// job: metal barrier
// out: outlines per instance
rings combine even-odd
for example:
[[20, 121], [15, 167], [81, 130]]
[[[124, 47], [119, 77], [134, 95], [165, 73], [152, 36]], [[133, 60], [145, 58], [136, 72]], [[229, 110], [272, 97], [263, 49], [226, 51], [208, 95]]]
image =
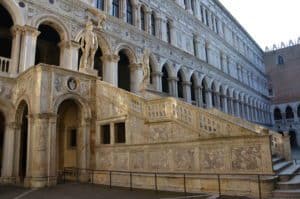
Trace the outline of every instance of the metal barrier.
[[186, 196], [188, 192], [187, 187], [187, 178], [191, 176], [197, 176], [201, 179], [204, 179], [199, 176], [208, 176], [212, 178], [215, 178], [218, 185], [218, 195], [222, 197], [222, 177], [229, 176], [235, 176], [252, 177], [252, 179], [257, 181], [258, 187], [257, 186], [258, 194], [259, 198], [262, 199], [262, 193], [261, 184], [264, 179], [262, 177], [268, 178], [277, 176], [273, 174], [222, 174], [200, 173], [179, 173], [157, 172], [136, 172], [128, 171], [106, 170], [81, 169], [80, 168], [66, 167], [61, 174], [64, 175], [60, 177], [62, 177], [64, 184], [66, 181], [66, 177], [69, 176], [75, 181], [79, 182], [79, 175], [89, 175], [89, 183], [94, 184], [94, 174], [105, 174], [109, 176], [108, 184], [104, 183], [111, 188], [113, 187], [112, 175], [117, 174], [127, 174], [129, 179], [129, 184], [128, 188], [132, 191], [134, 189], [133, 184], [133, 175], [142, 175], [149, 176], [153, 177], [154, 184], [154, 188], [155, 192], [159, 192], [158, 183], [158, 177], [171, 177], [182, 178], [183, 186], [182, 191]]

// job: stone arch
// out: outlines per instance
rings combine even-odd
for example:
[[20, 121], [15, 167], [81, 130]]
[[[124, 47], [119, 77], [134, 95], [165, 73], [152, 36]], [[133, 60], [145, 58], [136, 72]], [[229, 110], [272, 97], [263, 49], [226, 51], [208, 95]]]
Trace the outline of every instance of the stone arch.
[[25, 19], [23, 10], [18, 6], [16, 1], [8, 1], [2, 0], [0, 3], [10, 14], [13, 20], [14, 24], [14, 25], [18, 25], [23, 26], [25, 23]]
[[285, 110], [286, 119], [294, 119], [294, 113], [292, 107], [289, 105], [288, 104]]
[[82, 111], [83, 119], [91, 119], [91, 110], [87, 100], [86, 100], [80, 96], [75, 94], [66, 94], [59, 96], [55, 101], [53, 107], [53, 112], [55, 115], [58, 111], [59, 107], [61, 103], [67, 100], [74, 100], [78, 105], [81, 109]]
[[188, 73], [185, 68], [181, 66], [182, 67], [179, 67], [176, 73], [178, 76], [178, 73], [180, 73], [183, 79], [181, 79], [185, 82], [187, 82], [191, 79], [187, 78], [189, 77]]
[[71, 40], [71, 36], [70, 31], [64, 23], [60, 18], [52, 14], [46, 14], [42, 15], [38, 15], [34, 18], [32, 20], [31, 25], [36, 28], [38, 29], [41, 24], [44, 24], [49, 26], [56, 30], [59, 33], [61, 41], [69, 41]]
[[118, 55], [122, 50], [127, 56], [130, 62], [130, 64], [138, 63], [138, 59], [136, 55], [136, 53], [134, 49], [135, 48], [133, 48], [126, 44], [119, 44], [114, 51], [114, 54]]

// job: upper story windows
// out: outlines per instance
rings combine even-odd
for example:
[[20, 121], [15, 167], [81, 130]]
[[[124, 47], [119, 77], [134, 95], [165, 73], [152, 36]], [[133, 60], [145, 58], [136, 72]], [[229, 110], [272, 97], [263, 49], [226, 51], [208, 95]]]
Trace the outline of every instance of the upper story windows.
[[120, 1], [118, 0], [113, 0], [112, 3], [112, 16], [114, 16], [118, 18], [120, 17]]
[[167, 21], [166, 26], [166, 30], [167, 42], [170, 43], [171, 43], [171, 26], [170, 21]]
[[146, 31], [146, 24], [145, 20], [146, 16], [144, 15], [146, 15], [145, 8], [142, 6], [140, 10], [141, 24], [141, 29], [144, 31]]
[[156, 36], [156, 21], [155, 14], [153, 11], [151, 14], [151, 34], [154, 36]]
[[282, 55], [278, 55], [277, 58], [277, 65], [284, 65], [284, 59]]
[[131, 24], [132, 26], [133, 24], [133, 7], [131, 1], [132, 0], [126, 0], [126, 6], [127, 4], [126, 11], [126, 17], [127, 23]]
[[104, 11], [104, 5], [105, 7], [104, 2], [106, 0], [97, 0], [97, 8], [103, 11]]

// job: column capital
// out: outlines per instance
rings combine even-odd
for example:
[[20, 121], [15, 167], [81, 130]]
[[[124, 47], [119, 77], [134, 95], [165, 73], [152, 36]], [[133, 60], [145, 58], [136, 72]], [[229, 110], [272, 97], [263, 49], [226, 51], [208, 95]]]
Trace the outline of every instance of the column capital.
[[168, 81], [178, 81], [178, 78], [176, 77], [170, 77], [169, 76]]
[[47, 119], [57, 118], [58, 116], [57, 114], [51, 113], [39, 113], [35, 114], [31, 114], [30, 113], [29, 118], [34, 119], [44, 119], [49, 120]]
[[23, 30], [23, 27], [19, 25], [15, 25], [11, 28], [11, 32], [13, 36], [17, 36], [15, 35], [19, 33], [20, 34], [21, 34]]
[[102, 56], [101, 59], [102, 61], [117, 62], [121, 59], [120, 58], [119, 55], [111, 54], [106, 54]]
[[21, 128], [21, 124], [16, 122], [10, 122], [6, 124], [7, 127], [13, 129], [20, 129]]
[[157, 76], [162, 77], [163, 75], [163, 73], [158, 71], [154, 71], [150, 74], [153, 76]]
[[192, 83], [188, 81], [184, 81], [183, 80], [182, 85], [187, 86], [191, 86], [192, 84]]
[[132, 63], [134, 64], [130, 64], [129, 67], [131, 71], [139, 70], [142, 69], [142, 64], [140, 63]]
[[26, 25], [22, 27], [22, 33], [25, 34], [29, 34], [35, 37], [37, 37], [41, 32], [37, 29], [31, 26]]

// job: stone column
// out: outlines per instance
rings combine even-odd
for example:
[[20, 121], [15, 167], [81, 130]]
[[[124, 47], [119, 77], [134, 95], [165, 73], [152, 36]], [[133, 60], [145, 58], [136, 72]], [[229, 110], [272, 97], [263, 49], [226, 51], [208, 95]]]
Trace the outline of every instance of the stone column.
[[178, 79], [177, 77], [170, 77], [169, 79], [168, 77], [169, 88], [170, 94], [174, 97], [178, 97], [177, 83]]
[[240, 110], [239, 101], [236, 99], [232, 100], [234, 101], [235, 112], [234, 110], [235, 113], [234, 113], [236, 117], [240, 117]]
[[106, 6], [106, 12], [110, 15], [112, 15], [112, 0], [106, 0], [106, 1], [105, 4], [106, 2], [105, 8]]
[[203, 107], [203, 103], [202, 98], [203, 100], [202, 92], [202, 88], [203, 90], [202, 86], [198, 86], [197, 88], [196, 86], [196, 92], [195, 92], [197, 104], [199, 107]]
[[20, 151], [17, 151], [15, 146], [16, 138], [15, 134], [17, 130], [20, 130], [20, 125], [14, 122], [6, 124], [6, 125], [3, 143], [3, 153], [2, 164], [1, 177], [1, 181], [4, 183], [15, 183], [16, 181], [16, 174], [14, 171], [14, 165], [15, 161], [14, 156], [15, 158], [15, 153], [17, 153]]
[[66, 42], [61, 42], [59, 45], [61, 54], [60, 55], [60, 65], [61, 67], [76, 71], [78, 71], [78, 53], [80, 46], [77, 42], [73, 41], [68, 41]]
[[49, 122], [49, 118], [48, 114], [33, 114], [35, 115], [30, 115], [29, 122], [31, 126], [28, 136], [29, 142], [32, 143], [28, 145], [29, 149], [28, 166], [28, 172], [26, 178], [27, 183], [32, 187], [43, 187], [47, 185], [48, 168], [47, 166], [49, 155], [47, 151], [49, 150], [48, 143], [49, 139], [48, 135], [50, 134]]
[[206, 108], [212, 108], [213, 107], [212, 104], [212, 92], [214, 92], [209, 89], [207, 89], [206, 94]]
[[24, 71], [35, 64], [35, 60], [36, 48], [37, 38], [40, 33], [38, 30], [32, 27], [26, 25], [23, 27], [22, 38], [21, 48], [20, 57], [20, 65], [19, 72], [23, 72]]
[[156, 91], [162, 91], [162, 86], [161, 79], [163, 74], [162, 72], [158, 72], [154, 71], [156, 72], [152, 72], [152, 83]]
[[177, 40], [176, 31], [175, 22], [174, 21], [170, 21], [170, 29], [171, 43], [173, 46], [177, 46]]
[[121, 0], [121, 4], [120, 7], [121, 5], [120, 11], [121, 9], [120, 14], [120, 18], [123, 19], [124, 22], [127, 22], [127, 15], [126, 17], [127, 9], [127, 1], [125, 0]]
[[191, 84], [193, 83], [186, 81], [185, 81], [181, 84], [183, 84], [183, 94], [184, 98], [186, 101], [186, 102], [190, 103], [192, 102], [191, 97]]
[[225, 113], [229, 113], [228, 110], [228, 101], [227, 96], [223, 95], [222, 98], [223, 96], [223, 110]]
[[19, 68], [20, 50], [21, 41], [22, 31], [22, 27], [18, 25], [16, 25], [12, 27], [11, 32], [13, 37], [12, 41], [11, 58], [11, 62], [9, 68], [9, 73], [13, 75], [15, 75], [19, 72]]
[[186, 10], [190, 13], [193, 14], [192, 5], [191, 4], [191, 0], [187, 0]]
[[150, 9], [146, 9], [148, 10], [145, 10], [145, 20], [146, 32], [150, 34], [151, 34], [151, 17], [152, 11]]
[[200, 20], [201, 20], [200, 5], [200, 4], [199, 0], [194, 0], [194, 15]]
[[[58, 168], [57, 167], [57, 149], [58, 151], [57, 144], [57, 115], [55, 114], [51, 114], [50, 112], [49, 117], [49, 129], [47, 137], [48, 142], [47, 143], [48, 148], [47, 161], [47, 176], [56, 176]], [[47, 181], [48, 186], [51, 186], [56, 184], [57, 179], [49, 177], [48, 182]]]
[[130, 90], [131, 92], [136, 93], [140, 92], [143, 79], [143, 73], [142, 64], [132, 64], [128, 67], [130, 67]]
[[140, 24], [141, 23], [140, 18], [141, 18], [140, 13], [141, 6], [136, 4], [131, 5], [133, 6], [133, 12], [132, 10], [133, 14], [133, 25], [137, 27], [141, 27]]
[[117, 87], [118, 87], [118, 65], [119, 59], [120, 59], [118, 55], [103, 55], [101, 59], [102, 59], [103, 65], [103, 81], [107, 82]]

